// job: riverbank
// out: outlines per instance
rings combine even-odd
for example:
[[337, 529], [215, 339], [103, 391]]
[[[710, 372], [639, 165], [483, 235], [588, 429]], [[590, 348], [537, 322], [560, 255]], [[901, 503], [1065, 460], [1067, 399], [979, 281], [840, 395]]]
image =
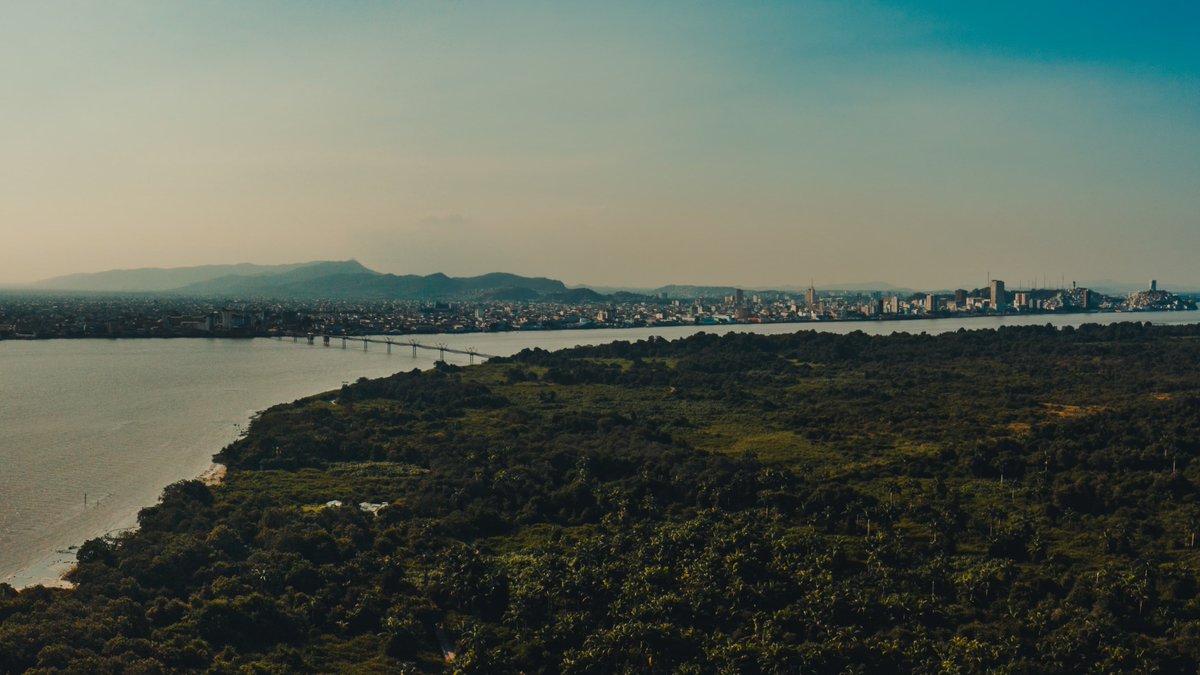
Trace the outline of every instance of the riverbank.
[[222, 483], [228, 470], [226, 466], [218, 463], [214, 463], [196, 478], [206, 485], [212, 487]]
[[433, 358], [380, 358], [378, 354], [315, 349], [271, 340], [207, 340], [196, 341], [48, 340], [0, 343], [0, 371], [5, 377], [0, 392], [0, 467], [0, 581], [20, 586], [53, 581], [75, 561], [72, 547], [110, 531], [135, 525], [138, 511], [157, 502], [167, 484], [204, 475], [216, 480], [220, 473], [212, 471], [213, 455], [237, 438], [258, 411], [365, 377], [382, 377], [403, 369], [432, 367]]
[[[74, 588], [74, 584], [65, 578], [75, 567], [77, 562], [76, 557], [79, 545], [74, 544], [64, 549], [59, 549], [35, 562], [26, 568], [4, 578], [0, 579], [0, 583], [6, 583], [18, 589], [38, 585], [49, 587], [69, 589]], [[227, 474], [227, 467], [222, 464], [214, 463], [195, 478], [210, 487], [221, 484]], [[136, 526], [122, 525], [107, 530], [94, 536], [101, 537], [114, 535], [134, 528]]]

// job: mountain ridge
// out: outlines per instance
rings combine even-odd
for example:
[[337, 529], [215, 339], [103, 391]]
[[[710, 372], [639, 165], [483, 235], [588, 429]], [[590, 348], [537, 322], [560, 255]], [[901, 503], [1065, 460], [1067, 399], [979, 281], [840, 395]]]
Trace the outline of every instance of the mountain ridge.
[[116, 269], [97, 272], [68, 274], [38, 281], [26, 287], [34, 290], [112, 292], [170, 292], [185, 286], [230, 276], [255, 277], [271, 276], [308, 268], [327, 269], [334, 265], [349, 268], [355, 267], [366, 272], [371, 272], [355, 260], [340, 261], [314, 261], [276, 265], [263, 265], [248, 263], [205, 265], [168, 268], [152, 267]]
[[25, 286], [22, 290], [116, 293], [162, 293], [174, 295], [352, 299], [394, 299], [421, 300], [477, 296], [500, 292], [532, 298], [565, 294], [569, 291], [563, 282], [543, 277], [526, 277], [510, 273], [496, 272], [470, 277], [452, 277], [440, 272], [427, 275], [399, 275], [377, 272], [352, 259], [341, 261], [322, 260], [280, 265], [261, 265], [245, 263], [167, 268], [131, 268], [65, 275], [47, 279]]
[[426, 275], [399, 275], [374, 272], [340, 272], [318, 276], [304, 276], [305, 269], [268, 277], [225, 277], [176, 289], [173, 293], [200, 296], [248, 296], [286, 298], [369, 300], [424, 300], [474, 297], [505, 289], [517, 289], [529, 292], [524, 295], [531, 298], [565, 292], [567, 287], [560, 281], [539, 277], [530, 277], [498, 272], [471, 277], [451, 277], [441, 273]]

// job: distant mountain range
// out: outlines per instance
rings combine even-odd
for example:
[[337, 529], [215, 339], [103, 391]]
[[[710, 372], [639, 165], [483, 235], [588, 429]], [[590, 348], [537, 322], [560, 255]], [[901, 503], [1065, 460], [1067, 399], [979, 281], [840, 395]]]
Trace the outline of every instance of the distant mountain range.
[[317, 262], [278, 265], [257, 265], [248, 263], [228, 265], [211, 265], [175, 268], [146, 268], [75, 274], [51, 278], [32, 284], [28, 288], [46, 290], [104, 292], [170, 292], [189, 285], [202, 283], [225, 277], [242, 277], [275, 276], [307, 268], [326, 269], [330, 266], [342, 265], [362, 267], [353, 261], [341, 263], [319, 261]]
[[[651, 289], [626, 287], [582, 286], [603, 293], [623, 293], [639, 295], [659, 296], [663, 294], [672, 299], [722, 298], [731, 295], [739, 288], [748, 294], [772, 294], [776, 293], [803, 294], [809, 287], [800, 285], [790, 285], [775, 287], [745, 287], [672, 284]], [[901, 288], [886, 282], [856, 282], [854, 283], [817, 285], [815, 289], [820, 292], [843, 291], [851, 292], [872, 291], [882, 291], [900, 294], [910, 294], [917, 291], [911, 289]]]
[[[1109, 295], [1124, 295], [1136, 291], [1149, 290], [1149, 283], [1135, 283], [1110, 280], [1092, 280], [1078, 282], [1078, 286], [1092, 289]], [[1172, 284], [1166, 280], [1158, 282], [1158, 289], [1180, 294], [1189, 294], [1200, 293], [1200, 287], [1194, 286]]]
[[[354, 260], [344, 261], [319, 261], [288, 265], [266, 266], [248, 264], [164, 269], [153, 268], [70, 275], [41, 281], [31, 287], [37, 290], [97, 292], [160, 293], [201, 297], [249, 297], [304, 299], [422, 300], [470, 298], [508, 300], [552, 299], [557, 296], [581, 298], [581, 289], [569, 290], [561, 281], [502, 273], [457, 278], [438, 273], [425, 276], [383, 274], [367, 268]], [[583, 291], [599, 298], [593, 291]]]
[[[439, 273], [422, 276], [386, 274], [372, 270], [353, 260], [273, 265], [238, 264], [171, 268], [146, 268], [60, 276], [23, 287], [27, 290], [109, 293], [159, 293], [202, 297], [245, 298], [376, 300], [446, 300], [465, 299], [503, 301], [545, 300], [576, 304], [590, 302], [622, 301], [665, 295], [668, 299], [721, 298], [734, 294], [734, 286], [669, 285], [651, 289], [621, 287], [579, 286], [569, 288], [560, 280], [503, 273], [494, 273], [471, 277], [452, 277]], [[916, 291], [882, 282], [817, 285], [817, 291], [880, 291], [907, 295]], [[1121, 295], [1147, 286], [1106, 280], [1080, 283], [1101, 292]], [[803, 293], [805, 286], [786, 286], [774, 289], [744, 288], [747, 293]], [[1160, 284], [1160, 288], [1184, 293], [1197, 292], [1197, 288], [1173, 288]]]
[[[236, 298], [403, 300], [468, 299], [500, 301], [548, 300], [574, 304], [592, 302], [621, 301], [666, 295], [668, 299], [717, 298], [733, 295], [735, 286], [668, 285], [653, 289], [613, 288], [580, 286], [569, 288], [559, 280], [502, 273], [457, 278], [438, 273], [424, 276], [384, 274], [370, 269], [355, 260], [341, 261], [319, 261], [282, 265], [235, 264], [174, 268], [149, 268], [66, 275], [45, 280], [27, 287], [34, 290], [112, 293], [159, 293], [200, 297]], [[818, 290], [900, 290], [889, 284], [878, 283], [823, 286]], [[778, 289], [744, 289], [750, 293], [803, 292], [801, 286]]]

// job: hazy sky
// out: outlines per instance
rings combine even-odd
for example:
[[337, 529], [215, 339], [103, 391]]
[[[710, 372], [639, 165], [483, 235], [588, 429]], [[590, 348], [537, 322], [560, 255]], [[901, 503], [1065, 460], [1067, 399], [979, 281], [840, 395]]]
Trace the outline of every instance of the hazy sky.
[[0, 20], [0, 282], [23, 282], [70, 272], [132, 267], [356, 258], [381, 272], [466, 274], [506, 271], [598, 284], [724, 283], [751, 286], [879, 280], [917, 287], [984, 285], [988, 272], [1011, 283], [1041, 275], [1200, 283], [1200, 3], [1143, 1], [867, 2], [533, 2], [457, 0], [398, 2], [95, 1], [4, 3]]

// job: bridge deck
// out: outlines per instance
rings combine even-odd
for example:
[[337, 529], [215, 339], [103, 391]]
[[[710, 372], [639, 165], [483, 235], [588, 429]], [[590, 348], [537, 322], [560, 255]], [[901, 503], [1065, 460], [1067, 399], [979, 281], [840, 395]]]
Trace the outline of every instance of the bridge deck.
[[402, 341], [366, 336], [351, 336], [333, 335], [310, 333], [312, 334], [290, 334], [285, 337], [298, 338], [302, 337], [311, 342], [320, 337], [325, 343], [336, 339], [345, 342], [355, 342], [379, 344], [437, 351], [443, 354], [450, 353], [464, 355], [486, 359], [496, 358], [496, 356], [482, 353], [471, 349], [460, 349], [442, 345], [429, 345], [410, 339]]

